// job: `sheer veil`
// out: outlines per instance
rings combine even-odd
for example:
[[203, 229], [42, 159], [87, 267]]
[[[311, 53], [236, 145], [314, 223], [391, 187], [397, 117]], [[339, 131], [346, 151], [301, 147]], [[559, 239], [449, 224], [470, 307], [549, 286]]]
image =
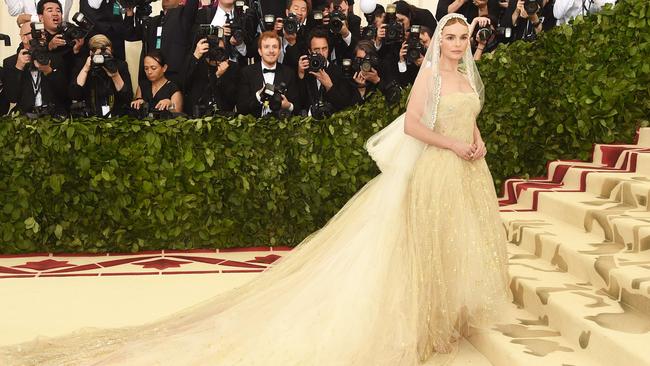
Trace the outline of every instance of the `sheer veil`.
[[[439, 71], [441, 30], [449, 20], [464, 17], [451, 13], [441, 19], [410, 95], [407, 112], [368, 140], [366, 147], [382, 172], [354, 195], [326, 225], [306, 238], [288, 254], [248, 283], [153, 323], [117, 329], [85, 329], [60, 337], [40, 338], [27, 343], [0, 348], [0, 365], [21, 365], [208, 365], [213, 366], [278, 365], [413, 366], [433, 352], [431, 328], [422, 329], [422, 299], [418, 299], [417, 278], [417, 243], [409, 242], [406, 219], [409, 178], [425, 144], [403, 133], [405, 119], [412, 118], [432, 129], [435, 125], [441, 82]], [[483, 87], [469, 48], [461, 61], [461, 69], [483, 102]]]
[[[432, 129], [435, 125], [441, 86], [441, 79], [439, 71], [440, 49], [443, 28], [451, 19], [460, 19], [467, 24], [466, 18], [462, 14], [450, 13], [443, 17], [439, 22], [408, 98], [407, 111], [389, 125], [369, 139], [366, 144], [366, 148], [383, 173], [392, 172], [409, 175], [412, 170], [417, 159], [426, 145], [422, 142], [405, 134], [404, 129], [405, 119], [412, 119], [421, 123]], [[479, 98], [482, 106], [484, 102], [484, 87], [469, 46], [459, 64], [459, 71], [465, 75]], [[424, 108], [412, 108], [416, 105], [424, 106]]]

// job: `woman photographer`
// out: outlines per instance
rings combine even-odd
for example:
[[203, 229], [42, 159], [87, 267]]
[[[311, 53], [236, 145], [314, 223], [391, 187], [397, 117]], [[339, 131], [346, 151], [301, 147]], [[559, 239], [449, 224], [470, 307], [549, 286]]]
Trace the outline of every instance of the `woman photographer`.
[[[127, 63], [112, 56], [112, 43], [105, 35], [99, 34], [90, 38], [89, 42], [90, 54], [82, 65], [77, 67], [76, 77], [72, 81], [70, 89], [70, 96], [73, 101], [72, 113], [79, 113], [102, 117], [106, 117], [124, 114], [133, 95], [132, 85]], [[75, 101], [84, 103], [74, 103]]]
[[136, 110], [140, 110], [146, 102], [148, 109], [152, 110], [173, 112], [178, 112], [182, 111], [183, 105], [183, 100], [181, 92], [178, 86], [172, 81], [168, 80], [165, 76], [167, 66], [161, 53], [153, 51], [144, 56], [144, 72], [146, 76], [146, 80], [142, 80], [136, 92], [136, 97], [131, 103], [131, 107]]

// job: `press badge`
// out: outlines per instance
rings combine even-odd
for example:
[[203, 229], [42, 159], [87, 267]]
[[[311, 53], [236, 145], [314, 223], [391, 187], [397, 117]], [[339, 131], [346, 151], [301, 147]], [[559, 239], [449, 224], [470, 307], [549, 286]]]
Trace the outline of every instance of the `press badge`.
[[161, 50], [162, 32], [162, 26], [158, 26], [156, 30], [156, 43], [155, 48], [159, 50], [160, 48]]

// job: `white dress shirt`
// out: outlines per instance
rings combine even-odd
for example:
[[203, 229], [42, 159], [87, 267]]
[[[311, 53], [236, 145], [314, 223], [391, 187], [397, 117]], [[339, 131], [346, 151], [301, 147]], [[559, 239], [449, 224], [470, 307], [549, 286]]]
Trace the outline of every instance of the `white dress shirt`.
[[[31, 22], [39, 22], [39, 18], [37, 12], [37, 0], [5, 0], [9, 14], [12, 16], [17, 16], [21, 14], [31, 14]], [[63, 20], [68, 21], [69, 14], [72, 4], [72, 0], [59, 0], [62, 6]]]
[[589, 13], [599, 12], [606, 3], [614, 4], [617, 0], [556, 0], [553, 9], [554, 16], [557, 20], [557, 25], [567, 24], [570, 20], [579, 15], [585, 15]]
[[[218, 6], [215, 14], [210, 24], [214, 26], [223, 27], [226, 23], [227, 18], [226, 14], [228, 14], [229, 19], [233, 20], [234, 16], [233, 11], [226, 12], [221, 6]], [[235, 47], [238, 52], [243, 56], [247, 56], [247, 49], [246, 44], [242, 42], [243, 43]]]

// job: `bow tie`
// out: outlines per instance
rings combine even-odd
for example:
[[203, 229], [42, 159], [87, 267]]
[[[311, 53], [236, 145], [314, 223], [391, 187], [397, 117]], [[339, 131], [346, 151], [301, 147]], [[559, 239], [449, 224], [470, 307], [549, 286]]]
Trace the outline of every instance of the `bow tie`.
[[275, 73], [276, 71], [276, 69], [271, 69], [263, 68], [263, 73]]

